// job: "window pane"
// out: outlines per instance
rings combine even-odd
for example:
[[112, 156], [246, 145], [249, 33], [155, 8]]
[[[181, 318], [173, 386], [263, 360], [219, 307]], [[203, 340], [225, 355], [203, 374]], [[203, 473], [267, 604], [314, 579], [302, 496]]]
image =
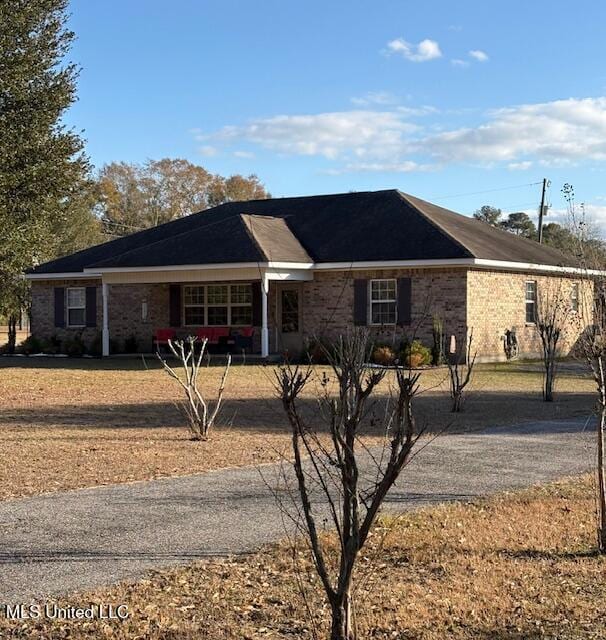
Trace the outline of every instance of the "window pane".
[[228, 300], [228, 285], [209, 285], [207, 288], [208, 304], [227, 304]]
[[186, 286], [184, 289], [184, 300], [185, 304], [204, 304], [204, 286]]
[[395, 280], [392, 279], [388, 280], [377, 280], [371, 282], [371, 300], [395, 300], [396, 294], [396, 289]]
[[204, 307], [198, 307], [194, 306], [192, 307], [185, 307], [185, 311], [184, 316], [185, 325], [205, 325], [204, 316]]
[[535, 301], [536, 299], [536, 282], [532, 281], [528, 281], [530, 282], [526, 282], [526, 300], [529, 301]]
[[85, 326], [85, 309], [68, 309], [68, 324], [71, 326]]
[[208, 306], [208, 325], [213, 326], [224, 326], [228, 324], [227, 317], [227, 306], [217, 307], [219, 306], [213, 307]]
[[526, 305], [526, 322], [529, 323], [533, 323], [536, 321], [535, 310], [535, 303], [533, 302], [527, 302]]
[[231, 308], [231, 325], [238, 326], [248, 326], [252, 325], [252, 306], [236, 306]]
[[248, 304], [252, 302], [252, 289], [250, 284], [241, 284], [237, 285], [231, 285], [231, 304]]
[[68, 291], [68, 307], [85, 307], [85, 288], [69, 288]]
[[380, 303], [373, 303], [371, 306], [371, 322], [374, 324], [394, 324], [396, 319], [396, 306], [395, 302], [382, 302]]

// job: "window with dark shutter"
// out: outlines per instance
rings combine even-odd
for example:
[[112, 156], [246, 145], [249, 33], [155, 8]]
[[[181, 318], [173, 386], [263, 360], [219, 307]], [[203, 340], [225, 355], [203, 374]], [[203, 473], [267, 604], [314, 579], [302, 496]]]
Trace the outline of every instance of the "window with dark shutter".
[[177, 284], [171, 284], [169, 290], [169, 321], [170, 327], [181, 327], [181, 285]]
[[65, 327], [66, 322], [65, 319], [65, 287], [55, 287], [54, 292], [54, 325], [61, 328]]
[[364, 279], [354, 279], [354, 307], [353, 311], [354, 321], [354, 325], [359, 326], [363, 326], [367, 325], [368, 317], [368, 281]]
[[251, 284], [252, 290], [252, 325], [256, 327], [260, 327], [262, 323], [262, 288], [261, 290], [262, 283], [258, 281]]
[[86, 288], [86, 307], [85, 311], [86, 317], [86, 327], [96, 327], [97, 323], [97, 286], [90, 286]]

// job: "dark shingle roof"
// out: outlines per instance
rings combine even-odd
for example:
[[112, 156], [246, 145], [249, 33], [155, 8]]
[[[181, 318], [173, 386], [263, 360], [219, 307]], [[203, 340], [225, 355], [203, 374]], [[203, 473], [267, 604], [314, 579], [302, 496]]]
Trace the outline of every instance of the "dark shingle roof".
[[318, 196], [286, 198], [229, 203], [67, 256], [37, 267], [33, 273], [57, 273], [81, 271], [85, 267], [133, 267], [269, 261], [308, 262], [343, 262], [477, 258], [558, 266], [575, 266], [572, 260], [557, 250], [511, 234], [395, 190]]

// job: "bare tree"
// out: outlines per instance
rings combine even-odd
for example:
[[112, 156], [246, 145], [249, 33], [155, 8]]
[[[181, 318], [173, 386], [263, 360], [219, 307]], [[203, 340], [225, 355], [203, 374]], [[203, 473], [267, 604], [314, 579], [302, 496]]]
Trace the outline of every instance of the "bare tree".
[[193, 440], [207, 440], [221, 408], [225, 385], [231, 362], [231, 356], [227, 355], [227, 362], [221, 380], [216, 399], [213, 403], [205, 400], [198, 387], [198, 378], [207, 346], [207, 339], [201, 340], [198, 352], [196, 353], [197, 338], [190, 336], [186, 340], [168, 341], [168, 345], [173, 355], [179, 360], [184, 372], [183, 378], [176, 372], [158, 352], [157, 356], [162, 363], [164, 369], [169, 376], [178, 382], [185, 393], [186, 399], [178, 404], [188, 418], [188, 423]]
[[[320, 411], [313, 414], [327, 424], [330, 445], [318, 438], [318, 430], [302, 415], [299, 399], [314, 370], [286, 364], [276, 372], [276, 388], [292, 429], [293, 462], [300, 502], [302, 529], [309, 543], [316, 571], [320, 579], [332, 612], [331, 640], [353, 640], [356, 636], [353, 612], [353, 578], [357, 558], [366, 541], [383, 501], [409, 459], [415, 445], [423, 430], [417, 428], [413, 414], [412, 402], [418, 389], [419, 374], [399, 368], [395, 370], [395, 385], [381, 407], [380, 418], [372, 411], [378, 405], [373, 395], [387, 374], [385, 369], [367, 368], [371, 346], [366, 330], [357, 330], [337, 342], [332, 352], [327, 354], [335, 380], [336, 391], [332, 393], [329, 379], [323, 377], [319, 399]], [[313, 495], [319, 491], [326, 503], [339, 541], [338, 553], [327, 547], [319, 533]], [[378, 461], [359, 439], [360, 430], [368, 419], [381, 422], [387, 436], [383, 455]], [[372, 477], [366, 477], [361, 466], [363, 457], [374, 462]]]
[[[581, 270], [584, 272], [584, 285], [580, 292], [580, 313], [576, 316], [579, 321], [584, 317], [587, 327], [578, 326], [582, 331], [576, 347], [576, 352], [586, 360], [596, 384], [598, 398], [597, 407], [599, 420], [597, 427], [597, 466], [596, 473], [597, 495], [597, 545], [600, 553], [606, 553], [606, 364], [606, 291], [604, 287], [605, 257], [603, 243], [595, 241], [591, 234], [591, 229], [586, 223], [583, 205], [576, 206], [574, 187], [566, 183], [561, 190], [567, 204], [567, 212], [570, 229], [577, 242], [576, 252]], [[591, 291], [591, 295], [587, 295], [587, 290]]]
[[569, 320], [569, 315], [571, 307], [570, 299], [564, 295], [559, 285], [555, 291], [547, 290], [538, 292], [536, 311], [536, 321], [535, 326], [541, 340], [544, 371], [543, 382], [543, 399], [547, 402], [553, 402], [553, 392], [557, 369], [557, 359], [561, 355], [560, 340]]
[[456, 348], [455, 353], [449, 355], [446, 359], [449, 373], [450, 383], [450, 394], [452, 401], [452, 406], [451, 411], [456, 413], [462, 411], [463, 406], [465, 389], [471, 381], [476, 359], [477, 351], [472, 353], [473, 333], [472, 329], [466, 342], [461, 341], [460, 346]]

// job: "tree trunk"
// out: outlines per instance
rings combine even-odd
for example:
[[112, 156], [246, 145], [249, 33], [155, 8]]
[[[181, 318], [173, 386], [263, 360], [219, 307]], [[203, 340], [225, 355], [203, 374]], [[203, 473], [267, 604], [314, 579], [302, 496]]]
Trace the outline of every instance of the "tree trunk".
[[351, 598], [348, 590], [342, 597], [336, 599], [332, 604], [332, 622], [330, 640], [355, 640], [355, 635], [352, 623]]
[[606, 405], [603, 398], [601, 403], [600, 420], [598, 427], [597, 477], [598, 487], [598, 548], [600, 553], [606, 553], [606, 471], [604, 466], [605, 462], [605, 440], [606, 418]]
[[549, 402], [553, 402], [553, 386], [554, 374], [550, 363], [546, 369], [545, 377], [544, 394], [544, 401]]
[[11, 314], [8, 319], [8, 338], [7, 349], [9, 354], [14, 354], [15, 350], [16, 342], [16, 337], [17, 315]]

